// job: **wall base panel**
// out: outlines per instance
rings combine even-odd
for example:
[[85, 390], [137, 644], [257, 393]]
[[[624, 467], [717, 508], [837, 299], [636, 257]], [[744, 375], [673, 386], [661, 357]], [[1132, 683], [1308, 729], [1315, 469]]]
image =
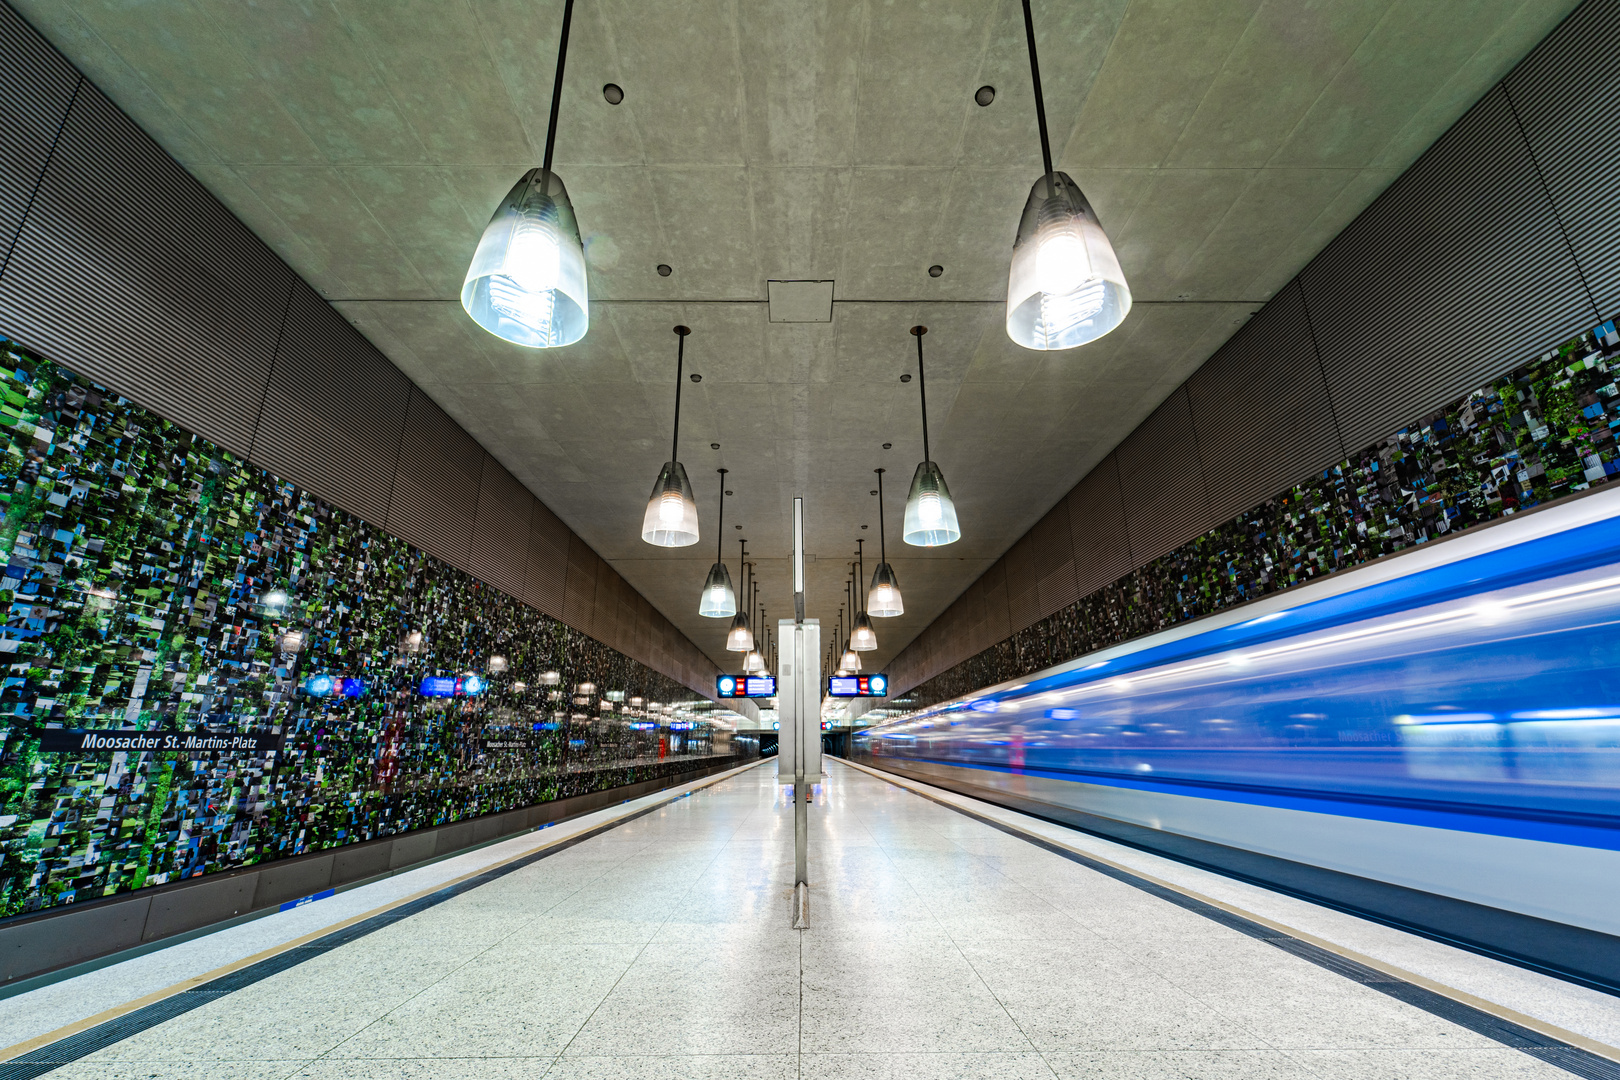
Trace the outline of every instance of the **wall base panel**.
[[233, 872], [148, 888], [141, 891], [0, 922], [0, 998], [80, 972], [64, 970], [79, 965], [99, 967], [140, 946], [167, 945], [182, 935], [193, 936], [274, 912], [283, 903], [329, 889], [352, 888], [520, 834], [702, 778], [740, 764], [736, 756], [717, 757], [716, 761], [674, 776], [573, 796], [515, 811], [502, 812], [464, 822], [358, 843], [341, 849], [292, 857]]

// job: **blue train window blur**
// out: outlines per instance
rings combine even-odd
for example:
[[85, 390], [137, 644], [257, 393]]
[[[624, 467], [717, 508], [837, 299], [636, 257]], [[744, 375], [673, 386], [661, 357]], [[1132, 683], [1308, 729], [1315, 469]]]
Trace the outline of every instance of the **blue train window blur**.
[[860, 744], [874, 754], [1309, 809], [1311, 800], [1331, 800], [1328, 812], [1428, 823], [1599, 847], [1620, 848], [1620, 493], [1605, 493], [1491, 530], [1486, 548], [1458, 558], [1431, 547], [1426, 558], [1401, 555], [1373, 577], [1355, 570], [1334, 591], [1315, 584], [1266, 602], [1267, 613], [1214, 619], [1097, 654], [1101, 658], [930, 708], [862, 733]]

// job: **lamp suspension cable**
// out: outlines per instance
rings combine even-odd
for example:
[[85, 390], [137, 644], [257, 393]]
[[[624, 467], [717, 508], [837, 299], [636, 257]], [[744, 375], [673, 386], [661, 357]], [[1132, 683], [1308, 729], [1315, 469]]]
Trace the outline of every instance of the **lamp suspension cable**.
[[[543, 169], [547, 174], [551, 173], [560, 109], [560, 105], [574, 0], [565, 0], [558, 56], [556, 67], [543, 163]], [[1025, 13], [1028, 20], [1028, 0], [1025, 0]], [[1043, 119], [1042, 133], [1044, 143], [1045, 131]], [[1037, 100], [1039, 100], [1039, 91], [1037, 86]]]
[[1053, 167], [1042, 87], [1039, 71], [1034, 26], [1030, 0], [1023, 0], [1023, 11], [1034, 96], [1044, 169], [1044, 173], [1048, 181], [1049, 195], [1055, 193], [1052, 179]]
[[886, 563], [886, 533], [883, 510], [884, 502], [882, 493], [884, 468], [877, 468], [875, 472], [877, 476], [879, 508], [880, 540], [880, 563]]
[[674, 329], [678, 339], [677, 366], [677, 373], [672, 430], [672, 447], [670, 461], [678, 461], [678, 434], [684, 361], [684, 341], [691, 331], [687, 327], [678, 325]]
[[855, 581], [857, 598], [861, 600], [861, 610], [864, 615], [866, 609], [865, 595], [861, 592], [861, 584], [865, 581], [864, 568], [864, 538], [857, 538], [857, 575]]
[[855, 587], [854, 579], [855, 565], [850, 563], [849, 576], [846, 580], [846, 589], [851, 615], [850, 633], [848, 638], [842, 638], [845, 649], [842, 660], [842, 665], [849, 674], [857, 674], [861, 669], [859, 655], [854, 646], [856, 620], [854, 591]]
[[723, 518], [724, 500], [726, 492], [725, 487], [725, 480], [728, 470], [720, 467], [717, 472], [720, 477], [720, 494], [718, 504], [717, 537], [717, 563], [723, 564]]
[[922, 337], [927, 331], [927, 327], [915, 326], [910, 330], [916, 341], [918, 368], [919, 398], [920, 402], [924, 453], [924, 463], [931, 462], [926, 409], [926, 394], [924, 368]]

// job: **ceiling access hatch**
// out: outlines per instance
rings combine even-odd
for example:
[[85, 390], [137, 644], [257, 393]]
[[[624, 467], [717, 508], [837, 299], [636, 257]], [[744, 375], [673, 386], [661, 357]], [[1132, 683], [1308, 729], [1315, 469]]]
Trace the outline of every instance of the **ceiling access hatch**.
[[769, 321], [775, 323], [814, 322], [831, 322], [834, 281], [830, 280], [768, 280]]

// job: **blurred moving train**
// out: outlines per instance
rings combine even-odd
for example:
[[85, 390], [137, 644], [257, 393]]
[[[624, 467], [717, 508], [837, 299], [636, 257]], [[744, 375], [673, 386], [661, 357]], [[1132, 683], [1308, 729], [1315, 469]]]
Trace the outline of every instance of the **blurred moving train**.
[[1620, 838], [1620, 490], [1607, 490], [1409, 551], [867, 729], [855, 739], [854, 759], [1620, 993]]

